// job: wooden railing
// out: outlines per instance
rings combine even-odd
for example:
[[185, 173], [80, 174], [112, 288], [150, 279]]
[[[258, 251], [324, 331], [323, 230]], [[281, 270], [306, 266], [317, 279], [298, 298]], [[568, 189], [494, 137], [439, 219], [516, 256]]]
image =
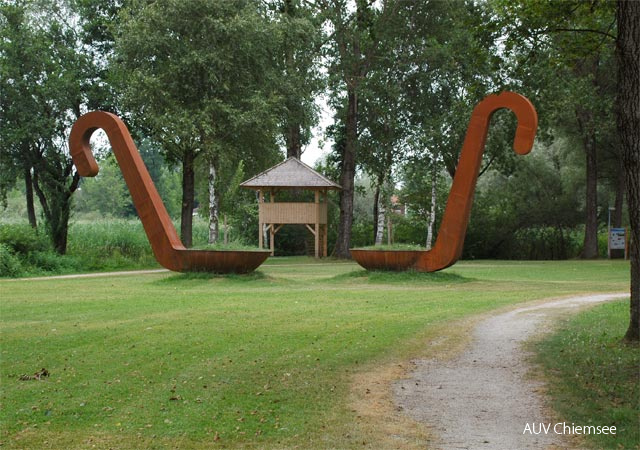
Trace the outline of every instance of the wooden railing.
[[267, 203], [259, 203], [259, 220], [261, 223], [284, 224], [327, 224], [327, 203], [305, 203], [279, 202]]

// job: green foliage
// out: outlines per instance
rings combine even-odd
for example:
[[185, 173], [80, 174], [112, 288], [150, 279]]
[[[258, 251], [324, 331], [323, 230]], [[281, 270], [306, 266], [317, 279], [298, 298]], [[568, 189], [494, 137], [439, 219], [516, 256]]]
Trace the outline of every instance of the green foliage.
[[14, 277], [18, 276], [23, 273], [22, 265], [21, 264], [20, 259], [16, 256], [14, 251], [11, 247], [4, 243], [0, 243], [0, 277]]
[[38, 273], [50, 274], [74, 272], [82, 269], [74, 261], [73, 257], [64, 257], [50, 250], [44, 251], [34, 252], [27, 255], [24, 265], [26, 267], [25, 272], [27, 274]]
[[573, 258], [578, 255], [582, 245], [583, 233], [576, 229], [567, 229], [551, 227], [521, 228], [515, 232], [510, 240], [509, 239], [500, 246], [498, 255], [511, 259], [542, 260], [552, 260]]
[[541, 259], [562, 259], [575, 257], [579, 249], [576, 240], [585, 234], [576, 232], [584, 217], [578, 202], [580, 183], [576, 178], [571, 165], [565, 163], [570, 159], [559, 142], [550, 147], [539, 146], [530, 154], [518, 161], [511, 176], [494, 173], [486, 174], [480, 181], [478, 186], [465, 243], [465, 256], [475, 258]]
[[313, 7], [297, 0], [279, 0], [270, 3], [269, 8], [277, 11], [273, 17], [278, 44], [275, 63], [280, 74], [277, 81], [277, 94], [279, 98], [279, 129], [287, 149], [287, 156], [300, 157], [302, 146], [308, 144], [311, 136], [311, 127], [318, 121], [315, 100], [323, 88], [324, 82], [321, 70], [321, 48], [323, 40], [321, 22], [314, 15]]
[[585, 200], [585, 240], [581, 256], [597, 258], [598, 204], [597, 200], [599, 179], [608, 179], [606, 183], [619, 186], [621, 172], [619, 163], [620, 153], [614, 111], [614, 102], [617, 88], [616, 79], [612, 74], [616, 72], [615, 47], [615, 2], [547, 1], [531, 1], [511, 2], [498, 0], [491, 3], [495, 6], [497, 22], [507, 37], [505, 41], [506, 68], [519, 83], [540, 111], [547, 112], [541, 115], [541, 128], [547, 139], [565, 136], [572, 137], [575, 146], [583, 151], [587, 162], [581, 179], [587, 187], [583, 193]]
[[0, 224], [0, 243], [8, 247], [12, 252], [26, 255], [33, 252], [40, 252], [50, 249], [50, 244], [47, 238], [28, 225], [26, 224]]
[[175, 218], [180, 217], [181, 199], [182, 192], [181, 185], [181, 173], [173, 168], [172, 166], [162, 167], [159, 182], [157, 188], [170, 217]]
[[0, 277], [15, 277], [33, 274], [50, 273], [61, 273], [82, 270], [74, 262], [73, 258], [62, 256], [53, 251], [49, 238], [39, 233], [29, 225], [2, 223], [0, 227], [0, 245], [2, 249], [0, 259]]
[[76, 197], [76, 202], [75, 209], [78, 211], [96, 211], [102, 214], [117, 217], [124, 217], [132, 208], [131, 197], [115, 158], [111, 157], [104, 160], [99, 163], [100, 168], [98, 176], [84, 179], [81, 185], [81, 189]]
[[[235, 2], [209, 1], [183, 2], [166, 0], [146, 5], [142, 2], [133, 2], [124, 17], [116, 43], [118, 69], [122, 77], [126, 103], [136, 112], [143, 111], [135, 116], [152, 131], [154, 137], [174, 159], [180, 159], [179, 155], [170, 153], [180, 147], [177, 137], [181, 137], [195, 150], [199, 148], [205, 152], [230, 154], [230, 148], [255, 152], [256, 156], [270, 145], [263, 132], [269, 129], [270, 114], [265, 114], [269, 105], [269, 94], [258, 83], [265, 82], [270, 73], [265, 60], [269, 51], [270, 28], [261, 18], [251, 2]], [[242, 145], [252, 141], [252, 147]]]
[[150, 254], [150, 245], [143, 230], [141, 222], [137, 219], [131, 221], [114, 219], [88, 223], [76, 223], [72, 225], [70, 232], [69, 249], [72, 254], [85, 255], [94, 254], [98, 257], [108, 258], [114, 256], [122, 256], [135, 260]]
[[[244, 159], [248, 173], [256, 173], [274, 162], [279, 155], [276, 144], [279, 99], [277, 93], [278, 75], [272, 56], [276, 51], [278, 41], [275, 26], [265, 18], [261, 3], [251, 0], [232, 2], [217, 0], [200, 0], [194, 1], [162, 0], [157, 2], [131, 1], [121, 15], [116, 34], [113, 73], [122, 96], [123, 106], [131, 112], [135, 123], [140, 125], [154, 141], [160, 144], [168, 162], [182, 164], [182, 239], [188, 247], [191, 243], [191, 215], [195, 200], [194, 165], [199, 164], [208, 174], [208, 166], [212, 166], [219, 177], [225, 168], [232, 171]], [[231, 175], [225, 172], [226, 180], [215, 181], [217, 202], [220, 197], [220, 188]], [[208, 195], [199, 199], [202, 205]]]
[[54, 245], [54, 250], [61, 254], [65, 253], [72, 194], [77, 188], [79, 176], [74, 173], [66, 142], [69, 128], [89, 102], [97, 100], [92, 96], [100, 89], [92, 89], [100, 84], [92, 56], [80, 41], [82, 36], [70, 25], [74, 17], [72, 3], [60, 0], [55, 2], [34, 1], [2, 3], [0, 7], [0, 102], [0, 138], [2, 179], [7, 174], [23, 176], [33, 188], [41, 205], [47, 231]]
[[48, 238], [38, 233], [26, 224], [14, 224], [4, 223], [0, 224], [0, 243], [3, 249], [3, 270], [1, 276], [14, 276], [49, 274], [62, 274], [93, 271], [158, 267], [141, 224], [139, 220], [103, 219], [87, 222], [77, 222], [72, 224], [69, 233], [68, 254], [63, 256], [53, 252]]
[[[394, 242], [418, 246], [424, 249], [426, 247], [427, 227], [427, 219], [411, 210], [405, 216], [394, 214], [392, 217], [393, 236]], [[438, 224], [436, 223], [433, 234], [434, 244], [438, 228]]]
[[352, 226], [351, 247], [360, 247], [365, 246], [372, 245], [373, 241], [373, 237], [374, 227], [372, 220], [364, 220], [361, 216], [359, 219], [355, 219]]
[[385, 245], [375, 245], [371, 246], [359, 247], [360, 249], [375, 250], [414, 250], [418, 251], [421, 250], [425, 250], [425, 248], [421, 246], [412, 244], [395, 243], [397, 244]]
[[210, 244], [199, 246], [192, 247], [195, 249], [202, 250], [230, 251], [246, 251], [259, 250], [257, 246], [248, 245], [240, 241], [231, 241], [227, 243], [219, 242], [214, 244]]
[[[275, 241], [275, 254], [279, 256], [290, 256], [313, 255], [314, 249], [314, 237], [304, 225], [292, 224], [290, 225], [286, 225], [277, 233]], [[255, 233], [257, 235], [257, 228]]]
[[638, 382], [638, 368], [640, 364], [640, 350], [637, 346], [625, 345], [622, 341], [629, 318], [629, 301], [619, 301], [595, 307], [561, 323], [558, 332], [546, 338], [536, 345], [537, 357], [544, 367], [554, 408], [569, 423], [616, 427], [616, 436], [596, 435], [585, 435], [586, 443], [593, 448], [636, 448], [640, 438], [638, 423], [640, 411], [640, 386]]

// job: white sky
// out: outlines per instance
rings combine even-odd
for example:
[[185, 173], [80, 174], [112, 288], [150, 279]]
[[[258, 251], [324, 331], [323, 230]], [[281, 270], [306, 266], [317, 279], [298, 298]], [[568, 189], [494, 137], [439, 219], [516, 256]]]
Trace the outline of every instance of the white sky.
[[319, 125], [312, 129], [312, 138], [309, 144], [303, 148], [301, 159], [304, 163], [312, 167], [314, 166], [316, 162], [330, 152], [333, 143], [332, 140], [325, 140], [324, 133], [327, 127], [332, 124], [332, 112], [323, 94], [316, 99], [316, 103], [319, 109]]

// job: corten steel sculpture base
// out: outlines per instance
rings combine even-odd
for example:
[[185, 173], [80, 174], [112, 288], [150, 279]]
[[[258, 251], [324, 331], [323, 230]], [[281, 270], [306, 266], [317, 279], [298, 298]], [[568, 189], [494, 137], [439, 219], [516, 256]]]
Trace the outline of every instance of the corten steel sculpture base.
[[407, 255], [400, 255], [402, 251], [386, 251], [351, 249], [352, 257], [365, 269], [407, 270], [411, 268], [417, 271], [432, 272], [444, 269], [454, 264], [461, 256], [467, 227], [469, 220], [474, 194], [491, 117], [498, 110], [505, 108], [515, 113], [518, 122], [513, 147], [516, 153], [523, 155], [529, 153], [532, 147], [537, 128], [538, 120], [535, 108], [526, 97], [512, 92], [504, 92], [498, 95], [491, 95], [482, 100], [473, 110], [444, 214], [434, 247], [430, 250], [417, 252], [413, 259]]
[[219, 273], [246, 273], [254, 270], [269, 257], [269, 251], [215, 251], [186, 249], [179, 238], [163, 203], [125, 124], [115, 115], [100, 110], [86, 114], [79, 118], [72, 128], [69, 140], [71, 155], [80, 176], [91, 177], [97, 175], [99, 169], [90, 147], [90, 138], [94, 131], [100, 128], [106, 132], [140, 218], [156, 259], [161, 265], [170, 270], [180, 272], [197, 271]]

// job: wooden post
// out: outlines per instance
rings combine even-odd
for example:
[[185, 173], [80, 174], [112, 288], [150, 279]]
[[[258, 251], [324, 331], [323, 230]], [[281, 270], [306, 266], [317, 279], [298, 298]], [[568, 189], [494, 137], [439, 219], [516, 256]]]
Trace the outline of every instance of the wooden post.
[[269, 226], [270, 234], [270, 244], [271, 256], [274, 256], [275, 248], [275, 244], [274, 240], [275, 236], [274, 224], [270, 224]]
[[320, 236], [320, 223], [319, 225], [320, 217], [320, 193], [317, 189], [315, 192], [315, 202], [316, 206], [315, 223], [314, 229], [315, 229], [314, 245], [315, 255], [315, 259], [320, 257], [319, 251], [320, 252], [319, 240]]
[[328, 256], [328, 242], [327, 244], [328, 236], [328, 224], [325, 224], [324, 226], [323, 245], [323, 256], [326, 257]]
[[[328, 252], [327, 248], [328, 246], [327, 242], [328, 236], [328, 217], [327, 217], [325, 221], [324, 227], [323, 240], [323, 257], [327, 257], [328, 256]], [[326, 189], [323, 193], [324, 195], [325, 210], [328, 216], [328, 194], [327, 190]]]
[[[259, 220], [259, 248], [263, 250], [263, 244], [264, 226], [263, 222]], [[264, 196], [262, 190], [258, 190], [259, 196], [259, 211], [262, 207], [262, 205], [264, 201]]]
[[[270, 244], [271, 256], [274, 256], [275, 250], [275, 224], [271, 223], [273, 224], [270, 224]], [[271, 203], [275, 203], [275, 193], [274, 191], [270, 191], [270, 197]]]

